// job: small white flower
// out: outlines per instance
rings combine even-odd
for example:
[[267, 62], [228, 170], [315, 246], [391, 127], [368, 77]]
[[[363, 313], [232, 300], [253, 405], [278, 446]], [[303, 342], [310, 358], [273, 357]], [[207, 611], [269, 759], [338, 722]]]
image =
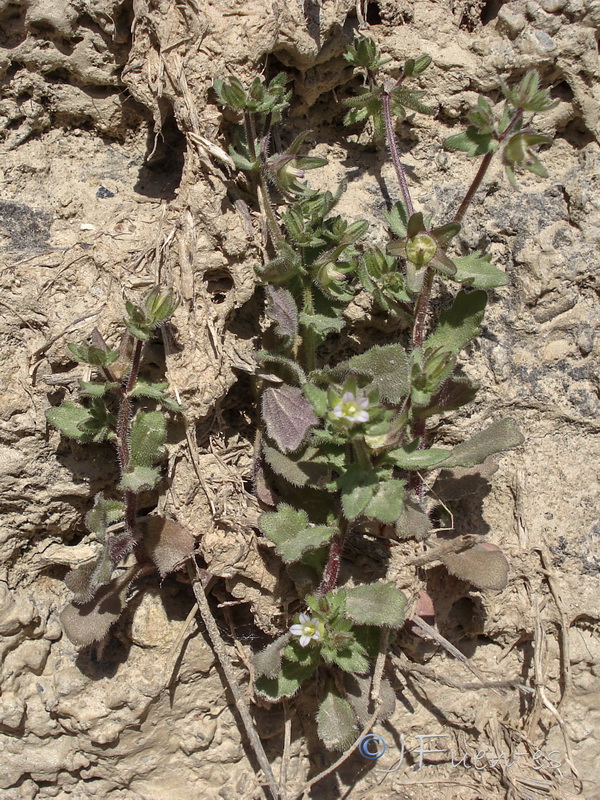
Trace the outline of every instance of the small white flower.
[[356, 398], [352, 392], [345, 392], [341, 399], [341, 402], [336, 405], [331, 413], [337, 418], [352, 423], [363, 423], [369, 421], [369, 413], [365, 410], [369, 407], [369, 402], [367, 398]]
[[304, 613], [299, 615], [299, 623], [293, 624], [289, 629], [291, 634], [300, 638], [299, 644], [303, 647], [307, 646], [311, 640], [317, 640], [321, 638], [321, 635], [319, 631], [319, 620], [316, 618], [310, 618], [308, 614]]

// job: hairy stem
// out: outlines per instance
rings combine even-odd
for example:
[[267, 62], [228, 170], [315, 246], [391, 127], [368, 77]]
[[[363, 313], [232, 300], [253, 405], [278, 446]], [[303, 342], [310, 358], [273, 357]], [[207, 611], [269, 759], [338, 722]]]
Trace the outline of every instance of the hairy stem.
[[[303, 326], [302, 338], [306, 372], [310, 372], [314, 370], [316, 366], [316, 345], [315, 332], [307, 326]], [[308, 315], [314, 314], [314, 309], [312, 287], [308, 278], [303, 288], [303, 312]]]
[[323, 578], [317, 592], [318, 595], [323, 596], [335, 588], [338, 580], [344, 544], [348, 528], [348, 522], [344, 519], [340, 517], [339, 526], [339, 531], [333, 539], [330, 546], [328, 558], [324, 571]]
[[414, 323], [412, 339], [413, 349], [421, 348], [425, 335], [426, 323], [429, 309], [429, 305], [433, 283], [434, 273], [432, 269], [426, 267], [426, 271], [423, 282], [423, 286], [417, 300], [415, 311]]
[[[131, 366], [127, 380], [121, 392], [117, 424], [117, 446], [119, 462], [122, 476], [126, 470], [130, 460], [129, 439], [132, 410], [132, 404], [130, 393], [135, 385], [138, 376], [143, 342], [136, 338], [133, 352]], [[128, 534], [133, 538], [135, 534], [137, 511], [137, 495], [133, 492], [127, 490], [124, 494], [125, 504], [125, 528]]]
[[384, 90], [382, 95], [383, 113], [388, 146], [395, 169], [398, 180], [409, 217], [413, 215], [414, 209], [406, 177], [405, 171], [400, 159], [393, 124], [393, 120], [390, 103], [390, 94]]
[[[494, 153], [489, 152], [483, 158], [478, 170], [461, 203], [453, 219], [454, 222], [461, 222], [485, 176], [492, 160]], [[498, 136], [498, 140], [501, 144], [514, 129], [523, 116], [523, 109], [517, 109], [504, 132]]]

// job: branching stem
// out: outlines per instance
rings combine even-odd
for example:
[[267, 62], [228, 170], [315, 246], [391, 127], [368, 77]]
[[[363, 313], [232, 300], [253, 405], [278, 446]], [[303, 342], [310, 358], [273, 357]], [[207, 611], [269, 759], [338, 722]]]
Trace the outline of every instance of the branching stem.
[[[489, 151], [483, 158], [478, 170], [461, 203], [453, 219], [454, 222], [461, 222], [486, 174], [492, 160], [494, 153]], [[503, 133], [498, 136], [498, 141], [501, 143], [508, 137], [522, 118], [523, 114], [523, 109], [517, 109]]]

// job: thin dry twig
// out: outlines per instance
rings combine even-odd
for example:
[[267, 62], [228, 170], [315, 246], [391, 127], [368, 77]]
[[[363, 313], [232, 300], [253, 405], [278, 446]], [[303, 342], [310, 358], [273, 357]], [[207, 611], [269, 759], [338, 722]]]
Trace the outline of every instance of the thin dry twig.
[[[419, 616], [413, 613], [411, 620], [415, 623], [426, 633], [445, 649], [462, 663], [483, 683], [488, 682], [485, 676], [470, 662], [468, 658], [455, 647], [437, 631]], [[504, 698], [506, 694], [502, 689], [493, 688], [493, 692]]]
[[[565, 721], [556, 706], [552, 703], [547, 694], [543, 667], [545, 635], [542, 623], [540, 601], [537, 601], [534, 640], [534, 657], [533, 661], [534, 671], [534, 681], [537, 703], [543, 705], [552, 715], [558, 723], [563, 739], [566, 753], [565, 758], [573, 776], [578, 780], [581, 790], [583, 786], [581, 777], [574, 763], [570, 739]], [[533, 730], [531, 723], [537, 716], [533, 715], [530, 719], [529, 730]]]
[[478, 690], [490, 688], [497, 688], [516, 689], [526, 694], [533, 694], [534, 690], [515, 679], [511, 680], [493, 681], [480, 681], [476, 683], [466, 683], [454, 680], [430, 668], [410, 661], [405, 656], [403, 661], [396, 656], [399, 668], [404, 672], [409, 672], [418, 674], [436, 683], [440, 683], [449, 687], [463, 691]]
[[173, 644], [170, 650], [166, 665], [163, 670], [161, 681], [161, 688], [166, 688], [173, 682], [175, 669], [180, 656], [184, 641], [188, 634], [189, 629], [198, 611], [198, 606], [196, 602], [192, 607], [179, 634]]
[[280, 769], [280, 780], [279, 778], [280, 787], [285, 787], [287, 783], [289, 763], [290, 761], [291, 741], [292, 721], [289, 708], [289, 704], [286, 697], [283, 700], [283, 706], [285, 719], [284, 730], [284, 737], [283, 750]]
[[238, 685], [236, 676], [222, 641], [218, 627], [212, 614], [196, 562], [188, 564], [188, 572], [196, 600], [211, 643], [224, 674], [229, 688], [234, 698], [236, 707], [242, 720], [248, 739], [266, 779], [271, 794], [274, 800], [282, 800], [283, 796], [272, 771], [271, 767], [249, 711]]

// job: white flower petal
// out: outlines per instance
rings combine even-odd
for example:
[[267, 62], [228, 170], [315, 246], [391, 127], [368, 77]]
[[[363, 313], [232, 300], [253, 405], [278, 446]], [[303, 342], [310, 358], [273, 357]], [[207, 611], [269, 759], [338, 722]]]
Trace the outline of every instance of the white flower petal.
[[343, 403], [355, 402], [355, 397], [353, 393], [349, 392], [345, 392], [341, 399]]
[[302, 623], [306, 623], [310, 621], [310, 618], [309, 614], [305, 613], [301, 613], [299, 616], [299, 621]]
[[291, 626], [290, 626], [289, 630], [292, 635], [297, 636], [302, 636], [304, 633], [304, 625], [300, 624], [295, 624]]
[[302, 636], [299, 641], [300, 646], [304, 647], [308, 645], [311, 641], [311, 637], [309, 636]]

